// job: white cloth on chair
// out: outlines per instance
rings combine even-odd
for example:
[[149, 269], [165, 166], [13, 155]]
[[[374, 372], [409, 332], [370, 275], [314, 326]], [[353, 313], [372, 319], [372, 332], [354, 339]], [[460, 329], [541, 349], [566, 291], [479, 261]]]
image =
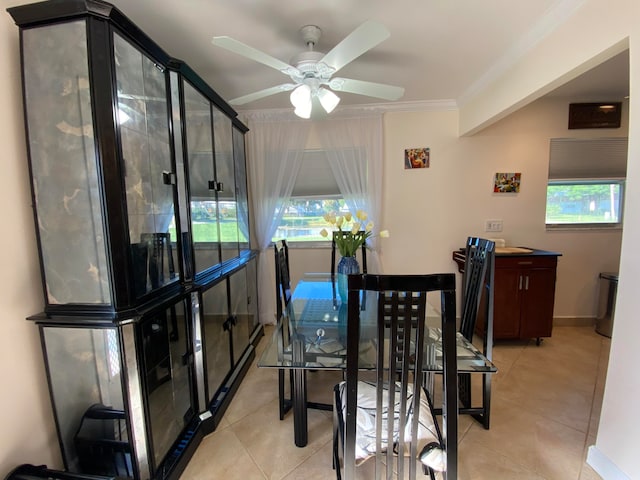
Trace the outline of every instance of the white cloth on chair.
[[[361, 464], [376, 453], [376, 384], [359, 380], [358, 387], [356, 428], [356, 463]], [[443, 471], [446, 465], [445, 454], [440, 445], [432, 414], [424, 392], [420, 399], [417, 452], [421, 452], [423, 448], [429, 444], [437, 444], [434, 448], [429, 448], [427, 454], [422, 456], [421, 461], [426, 465], [437, 471]], [[393, 411], [394, 424], [393, 429], [393, 438], [394, 444], [398, 442], [399, 434], [399, 406], [400, 384], [396, 383], [396, 399]], [[341, 413], [344, 419], [346, 412], [346, 382], [341, 382], [339, 387], [342, 409]], [[413, 411], [407, 413], [407, 423], [404, 427], [404, 438], [407, 443], [411, 438], [411, 420]], [[382, 428], [386, 433], [389, 410], [385, 400], [388, 395], [384, 395]], [[412, 402], [413, 393], [412, 386], [409, 384], [407, 394], [408, 405]], [[386, 435], [382, 434], [382, 451], [387, 451]], [[393, 445], [395, 451], [398, 445]]]

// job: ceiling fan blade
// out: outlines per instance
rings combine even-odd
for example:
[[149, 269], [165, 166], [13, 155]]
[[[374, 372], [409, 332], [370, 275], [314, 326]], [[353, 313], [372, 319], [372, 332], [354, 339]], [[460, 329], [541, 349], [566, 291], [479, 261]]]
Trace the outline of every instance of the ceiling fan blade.
[[229, 103], [232, 105], [243, 105], [250, 102], [275, 94], [292, 90], [299, 85], [287, 83], [265, 89], [230, 100]]
[[367, 51], [380, 43], [390, 36], [390, 33], [385, 26], [373, 21], [367, 21], [358, 27], [346, 37], [330, 51], [325, 55], [321, 61], [332, 67], [337, 71]]
[[217, 36], [212, 38], [212, 44], [226, 49], [234, 53], [241, 55], [287, 74], [292, 69], [297, 71], [296, 68], [282, 61], [263, 52], [227, 36]]
[[404, 88], [402, 87], [345, 78], [333, 78], [329, 83], [329, 87], [333, 90], [346, 92], [384, 99], [389, 100], [399, 100], [404, 94]]

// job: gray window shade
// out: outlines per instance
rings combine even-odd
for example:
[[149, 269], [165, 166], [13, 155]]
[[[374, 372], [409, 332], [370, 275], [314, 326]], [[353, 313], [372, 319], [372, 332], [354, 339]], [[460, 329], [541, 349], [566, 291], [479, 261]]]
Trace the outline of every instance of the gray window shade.
[[551, 138], [550, 147], [549, 179], [608, 178], [626, 178], [627, 150], [628, 139], [624, 137], [582, 139], [574, 138]]
[[340, 192], [324, 151], [305, 151], [303, 155], [302, 163], [292, 194], [293, 197], [325, 196], [330, 195], [339, 195]]

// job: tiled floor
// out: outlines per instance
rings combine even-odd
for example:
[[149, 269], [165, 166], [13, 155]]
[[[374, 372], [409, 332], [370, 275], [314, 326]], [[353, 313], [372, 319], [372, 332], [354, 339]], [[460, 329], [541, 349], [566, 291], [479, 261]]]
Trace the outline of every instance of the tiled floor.
[[[587, 448], [595, 442], [608, 358], [610, 340], [595, 333], [593, 327], [558, 326], [554, 328], [553, 335], [537, 347], [535, 341], [498, 343], [494, 350], [494, 361], [500, 372], [493, 377], [491, 429], [487, 431], [467, 416], [460, 416], [460, 445], [459, 480], [503, 479], [560, 480], [596, 480], [600, 477], [584, 462]], [[309, 444], [304, 448], [294, 447], [292, 413], [288, 414], [284, 421], [278, 420], [277, 371], [252, 367], [244, 380], [217, 430], [204, 439], [180, 480], [244, 479], [334, 479], [331, 455], [331, 412], [309, 410]], [[331, 387], [340, 377], [336, 372], [312, 372], [308, 377], [310, 399], [330, 403]], [[270, 337], [273, 328], [268, 326], [258, 348], [258, 357]], [[366, 470], [359, 473], [362, 478], [371, 478]]]

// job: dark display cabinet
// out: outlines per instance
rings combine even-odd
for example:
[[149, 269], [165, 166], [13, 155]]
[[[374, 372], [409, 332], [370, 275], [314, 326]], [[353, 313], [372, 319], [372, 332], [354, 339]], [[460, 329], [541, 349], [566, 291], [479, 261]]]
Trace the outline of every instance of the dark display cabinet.
[[34, 211], [44, 294], [44, 311], [32, 317], [40, 329], [54, 415], [65, 469], [71, 473], [141, 479], [178, 478], [202, 436], [216, 427], [254, 355], [255, 346], [263, 332], [257, 316], [255, 257], [249, 246], [249, 219], [244, 140], [247, 129], [236, 117], [236, 113], [183, 61], [172, 58], [112, 5], [98, 0], [51, 0], [7, 9], [20, 29], [26, 131]]

